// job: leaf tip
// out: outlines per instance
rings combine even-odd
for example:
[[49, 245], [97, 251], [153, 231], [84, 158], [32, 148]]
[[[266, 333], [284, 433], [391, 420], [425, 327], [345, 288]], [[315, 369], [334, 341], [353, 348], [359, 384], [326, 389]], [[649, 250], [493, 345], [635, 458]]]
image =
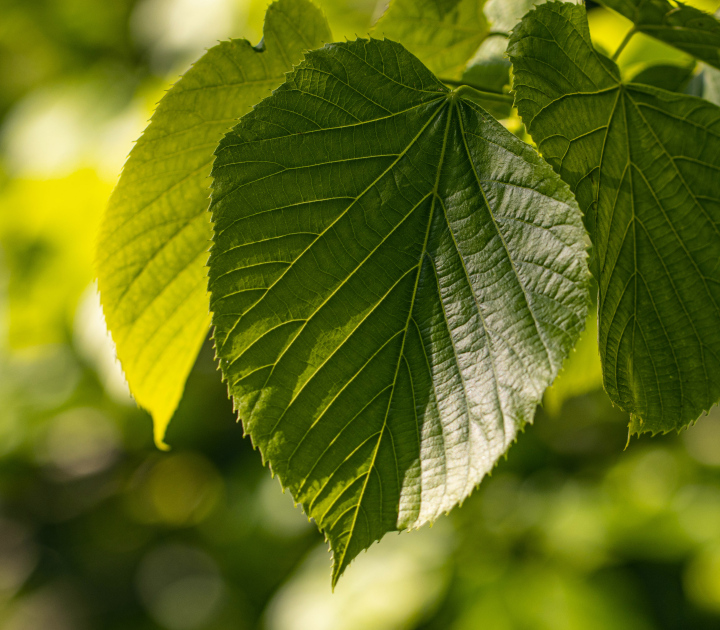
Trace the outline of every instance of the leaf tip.
[[146, 409], [151, 413], [153, 426], [153, 440], [155, 445], [158, 450], [167, 452], [172, 448], [165, 442], [166, 433], [176, 407], [176, 404], [171, 407], [165, 407], [161, 409], [154, 407], [145, 406], [142, 401], [138, 401], [140, 407]]
[[154, 422], [153, 436], [155, 445], [157, 449], [166, 452], [171, 450], [171, 448], [165, 441], [165, 434], [167, 425], [163, 426], [156, 422]]
[[[342, 562], [338, 560], [338, 555], [333, 548], [332, 558], [333, 557], [332, 563], [331, 576], [331, 590], [333, 594], [338, 583], [339, 579], [343, 573], [345, 568], [342, 564]], [[332, 542], [330, 546], [332, 550]]]

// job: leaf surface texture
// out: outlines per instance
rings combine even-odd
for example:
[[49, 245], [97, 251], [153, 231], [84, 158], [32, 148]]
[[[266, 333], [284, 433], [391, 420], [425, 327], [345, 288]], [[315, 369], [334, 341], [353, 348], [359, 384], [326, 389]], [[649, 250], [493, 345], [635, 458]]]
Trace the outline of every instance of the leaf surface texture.
[[414, 56], [392, 41], [359, 40], [312, 51], [280, 88], [248, 114], [220, 144], [213, 170], [214, 243], [210, 260], [210, 286], [217, 352], [240, 418], [274, 472], [329, 539], [334, 554], [334, 581], [359, 552], [389, 531], [410, 529], [431, 521], [463, 500], [492, 467], [532, 416], [545, 388], [550, 384], [585, 323], [588, 278], [580, 213], [567, 187], [541, 158], [479, 107], [451, 92]]
[[618, 67], [593, 49], [584, 8], [552, 2], [530, 13], [513, 34], [508, 51], [513, 62], [516, 104], [528, 130], [544, 156], [576, 193], [594, 247], [590, 266], [599, 283], [599, 341], [605, 387], [613, 401], [632, 414], [632, 431], [667, 431], [688, 425], [720, 398], [720, 130], [720, 108], [704, 100], [638, 84], [620, 82]]

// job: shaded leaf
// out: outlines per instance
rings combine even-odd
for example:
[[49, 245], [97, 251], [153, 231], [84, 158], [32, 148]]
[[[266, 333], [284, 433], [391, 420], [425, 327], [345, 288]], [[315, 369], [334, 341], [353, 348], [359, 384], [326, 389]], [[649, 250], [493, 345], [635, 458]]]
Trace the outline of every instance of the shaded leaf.
[[669, 91], [678, 92], [684, 91], [693, 77], [695, 63], [691, 66], [684, 66], [673, 64], [655, 64], [646, 66], [637, 72], [630, 80], [630, 82], [648, 85]]
[[[532, 7], [539, 3], [539, 0], [488, 0], [485, 6], [485, 12], [492, 32], [482, 43], [468, 63], [460, 81], [484, 91], [500, 93], [507, 93], [509, 89], [511, 64], [505, 53], [508, 40], [504, 33], [509, 33], [512, 29]], [[499, 119], [510, 116], [512, 108], [510, 103], [486, 100], [478, 103]]]
[[[505, 37], [499, 36], [492, 36], [485, 39], [475, 54], [470, 60], [462, 76], [461, 82], [484, 91], [504, 94], [509, 91], [510, 75], [510, 62], [505, 55], [507, 41]], [[490, 102], [478, 103], [498, 118], [504, 118], [510, 115], [512, 108], [512, 103]]]
[[587, 276], [581, 219], [571, 194], [550, 167], [478, 106], [449, 90], [403, 47], [390, 41], [360, 40], [313, 51], [273, 95], [258, 105], [220, 144], [213, 170], [214, 243], [210, 260], [210, 285], [217, 352], [243, 426], [281, 481], [329, 539], [334, 555], [333, 582], [359, 552], [389, 531], [410, 529], [431, 521], [463, 500], [506, 450], [524, 424], [531, 421], [538, 401], [578, 337], [586, 314]]
[[115, 341], [119, 358], [137, 403], [153, 414], [156, 444], [162, 445], [165, 430], [181, 397], [187, 375], [208, 332], [210, 321], [205, 263], [212, 234], [208, 204], [210, 171], [214, 149], [231, 124], [284, 80], [284, 74], [300, 60], [302, 52], [331, 39], [324, 16], [309, 0], [280, 0], [268, 7], [263, 44], [255, 48], [245, 40], [226, 41], [209, 50], [172, 88], [160, 102], [151, 122], [132, 150], [104, 218], [97, 250], [99, 285], [107, 323]]
[[483, 11], [484, 0], [392, 0], [388, 8], [373, 30], [373, 34], [402, 42], [405, 47], [416, 56], [434, 73], [444, 79], [459, 80], [468, 61], [477, 50], [489, 32], [488, 23]]
[[720, 22], [711, 15], [691, 6], [677, 2], [677, 6], [666, 0], [600, 0], [602, 4], [614, 10], [634, 22], [636, 30], [656, 38], [681, 50], [715, 67], [720, 68]]
[[516, 104], [529, 132], [544, 156], [575, 192], [594, 246], [590, 266], [599, 283], [599, 340], [605, 387], [613, 401], [632, 414], [632, 431], [667, 431], [688, 425], [720, 398], [720, 178], [720, 109], [704, 100], [641, 85], [621, 82], [617, 66], [592, 48], [585, 9], [581, 7], [555, 3], [541, 6], [526, 17], [512, 36], [508, 51], [513, 62]]

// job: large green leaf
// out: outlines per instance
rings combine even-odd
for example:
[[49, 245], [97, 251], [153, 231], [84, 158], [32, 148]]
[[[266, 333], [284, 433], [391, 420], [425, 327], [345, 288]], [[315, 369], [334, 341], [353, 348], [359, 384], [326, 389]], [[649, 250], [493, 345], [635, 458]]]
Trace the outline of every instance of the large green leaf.
[[355, 556], [389, 531], [414, 528], [431, 521], [464, 499], [507, 449], [553, 379], [584, 324], [587, 297], [584, 234], [579, 211], [568, 189], [539, 156], [459, 92], [451, 92], [403, 47], [390, 41], [359, 40], [312, 51], [274, 95], [258, 105], [220, 144], [213, 170], [214, 241], [209, 266], [216, 344], [221, 366], [244, 427], [280, 479], [328, 537], [334, 553], [334, 581]]
[[484, 0], [392, 0], [388, 8], [374, 28], [374, 33], [401, 42], [410, 52], [414, 54], [434, 73], [444, 79], [455, 80], [460, 79], [468, 61], [472, 57], [488, 34], [488, 23], [483, 11]]
[[631, 427], [634, 431], [666, 431], [688, 425], [720, 398], [720, 147], [720, 108], [702, 99], [620, 81], [617, 65], [593, 50], [585, 10], [578, 6], [554, 3], [539, 7], [525, 18], [512, 37], [508, 50], [513, 62], [516, 104], [529, 132], [545, 158], [570, 185], [581, 205], [594, 248], [590, 266], [599, 283], [599, 339], [605, 387], [612, 399], [633, 416]]
[[616, 11], [634, 22], [635, 30], [654, 37], [720, 69], [720, 22], [711, 15], [680, 2], [672, 3], [667, 0], [600, 0], [603, 4]]
[[156, 442], [161, 447], [166, 428], [181, 396], [187, 376], [210, 325], [205, 269], [212, 232], [208, 207], [210, 171], [214, 149], [231, 124], [282, 82], [286, 73], [299, 61], [304, 50], [315, 48], [331, 38], [324, 16], [309, 0], [279, 0], [268, 8], [263, 43], [255, 48], [245, 40], [226, 41], [209, 50], [173, 87], [160, 102], [150, 124], [132, 150], [105, 214], [98, 245], [98, 279], [106, 320], [117, 347], [117, 353], [136, 401], [153, 414]]

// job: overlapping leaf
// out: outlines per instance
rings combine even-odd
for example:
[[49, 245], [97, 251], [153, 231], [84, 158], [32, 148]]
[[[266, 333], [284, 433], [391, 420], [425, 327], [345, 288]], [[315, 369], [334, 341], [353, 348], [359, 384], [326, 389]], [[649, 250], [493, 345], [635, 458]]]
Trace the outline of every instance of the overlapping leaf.
[[[473, 56], [469, 59], [460, 82], [488, 92], [505, 93], [509, 89], [511, 64], [505, 53], [508, 41], [507, 36], [512, 29], [533, 6], [545, 0], [487, 0], [484, 9], [492, 31], [483, 41]], [[499, 100], [493, 101], [488, 97], [477, 102], [498, 118], [508, 117], [511, 113], [511, 103]], [[575, 2], [580, 0], [565, 0]]]
[[630, 82], [653, 86], [667, 91], [680, 92], [684, 91], [692, 79], [696, 64], [689, 65], [665, 64], [653, 64], [643, 68], [633, 76]]
[[720, 69], [720, 22], [711, 15], [691, 6], [678, 2], [673, 4], [666, 0], [600, 0], [603, 4], [616, 11], [634, 22], [636, 30], [656, 38]]
[[224, 42], [208, 51], [162, 99], [150, 124], [131, 152], [105, 215], [97, 249], [99, 283], [106, 320], [115, 341], [119, 358], [136, 401], [153, 414], [156, 441], [160, 446], [169, 421], [181, 397], [185, 382], [210, 325], [205, 266], [212, 233], [208, 211], [209, 177], [214, 148], [230, 125], [283, 81], [284, 76], [301, 58], [302, 51], [320, 46], [331, 38], [324, 16], [307, 0], [279, 0], [268, 8], [263, 45], [254, 47], [244, 40]]
[[720, 109], [704, 100], [637, 84], [622, 84], [616, 65], [593, 50], [584, 7], [554, 3], [541, 6], [527, 16], [512, 36], [508, 51], [513, 62], [516, 104], [528, 130], [544, 156], [576, 193], [594, 246], [591, 268], [599, 283], [599, 339], [605, 387], [612, 399], [633, 415], [633, 431], [666, 431], [688, 425], [720, 398], [720, 113]]
[[388, 8], [375, 27], [373, 33], [401, 42], [410, 52], [414, 54], [434, 73], [444, 79], [459, 80], [468, 61], [474, 54], [489, 32], [488, 23], [483, 11], [484, 0], [392, 0]]
[[[486, 0], [484, 7], [484, 11], [493, 34], [486, 38], [468, 61], [462, 76], [462, 82], [488, 91], [503, 92], [510, 82], [510, 63], [505, 54], [507, 43], [507, 36], [522, 17], [535, 4], [535, 0]], [[504, 114], [508, 114], [510, 109], [508, 105]]]
[[217, 351], [241, 420], [275, 473], [328, 537], [334, 553], [334, 581], [360, 551], [389, 531], [420, 527], [463, 500], [514, 440], [574, 344], [586, 318], [587, 274], [580, 213], [568, 189], [532, 149], [515, 138], [482, 109], [449, 90], [403, 47], [389, 41], [361, 40], [313, 51], [273, 95], [258, 105], [220, 144], [213, 170], [214, 243], [210, 260], [210, 285]]

